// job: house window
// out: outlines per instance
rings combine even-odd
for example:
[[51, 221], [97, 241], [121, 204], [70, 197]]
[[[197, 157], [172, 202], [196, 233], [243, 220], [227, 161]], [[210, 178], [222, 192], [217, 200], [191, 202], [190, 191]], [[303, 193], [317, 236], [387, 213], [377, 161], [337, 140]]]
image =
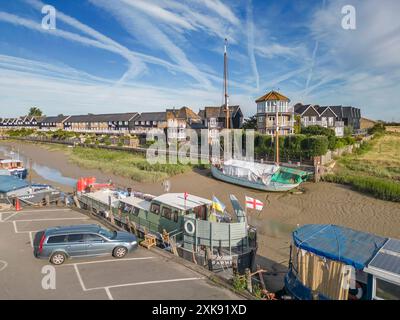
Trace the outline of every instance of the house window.
[[152, 204], [151, 207], [150, 211], [153, 213], [158, 215], [160, 212], [160, 205], [156, 204]]
[[135, 121], [135, 125], [139, 125], [139, 121]]
[[316, 123], [317, 119], [317, 117], [316, 116], [312, 116], [311, 118], [311, 122]]
[[334, 118], [333, 117], [329, 117], [328, 120], [328, 122], [329, 126], [333, 126], [334, 124]]
[[211, 127], [216, 126], [216, 118], [210, 118], [210, 125]]
[[150, 125], [150, 121], [146, 121], [146, 125]]

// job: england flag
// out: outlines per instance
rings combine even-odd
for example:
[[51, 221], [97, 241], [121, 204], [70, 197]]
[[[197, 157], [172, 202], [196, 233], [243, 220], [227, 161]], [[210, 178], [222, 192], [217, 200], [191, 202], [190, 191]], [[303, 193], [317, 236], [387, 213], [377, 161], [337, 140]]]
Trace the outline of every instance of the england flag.
[[253, 198], [246, 196], [246, 207], [252, 209], [259, 210], [257, 211], [262, 211], [264, 205], [263, 202], [260, 201], [254, 198]]

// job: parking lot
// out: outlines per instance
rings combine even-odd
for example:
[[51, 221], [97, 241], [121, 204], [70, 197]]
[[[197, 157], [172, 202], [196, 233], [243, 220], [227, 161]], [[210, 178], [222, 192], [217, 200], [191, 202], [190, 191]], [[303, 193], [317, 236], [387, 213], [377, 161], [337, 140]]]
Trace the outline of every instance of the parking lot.
[[[69, 260], [63, 265], [56, 267], [51, 266], [47, 260], [38, 260], [33, 255], [33, 240], [36, 232], [52, 226], [98, 223], [85, 215], [69, 209], [49, 209], [33, 210], [25, 209], [19, 212], [0, 212], [0, 299], [150, 299], [236, 299], [240, 298], [230, 291], [216, 285], [202, 275], [156, 252], [139, 247], [139, 249], [128, 255], [124, 259], [118, 260], [112, 257], [90, 258]], [[48, 288], [48, 274], [55, 269], [55, 288]]]

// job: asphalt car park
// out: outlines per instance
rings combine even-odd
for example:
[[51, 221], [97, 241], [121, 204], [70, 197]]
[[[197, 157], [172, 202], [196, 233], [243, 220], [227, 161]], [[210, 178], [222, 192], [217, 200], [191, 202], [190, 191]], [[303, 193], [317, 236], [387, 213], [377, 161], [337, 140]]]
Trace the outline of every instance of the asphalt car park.
[[216, 285], [203, 275], [175, 261], [157, 253], [140, 247], [122, 259], [115, 259], [111, 257], [72, 259], [60, 266], [53, 266], [46, 260], [36, 259], [33, 254], [33, 244], [36, 232], [49, 227], [57, 226], [94, 223], [98, 222], [78, 212], [68, 209], [47, 209], [0, 212], [0, 299], [151, 299], [208, 299], [239, 299], [239, 297], [229, 290]]

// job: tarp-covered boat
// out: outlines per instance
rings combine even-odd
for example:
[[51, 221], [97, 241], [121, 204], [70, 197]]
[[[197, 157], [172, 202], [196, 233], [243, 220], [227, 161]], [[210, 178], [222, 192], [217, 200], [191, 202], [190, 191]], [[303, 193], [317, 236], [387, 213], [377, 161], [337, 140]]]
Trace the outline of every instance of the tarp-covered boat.
[[21, 200], [22, 204], [32, 205], [43, 204], [49, 204], [61, 200], [62, 195], [60, 191], [56, 189], [49, 185], [43, 184], [31, 184], [14, 176], [0, 175], [0, 202], [7, 203], [11, 202], [13, 199], [17, 198]]
[[287, 191], [297, 187], [308, 178], [309, 173], [297, 169], [268, 164], [232, 159], [233, 160], [228, 160], [219, 165], [212, 165], [211, 170], [213, 177], [226, 182], [264, 191]]
[[315, 299], [328, 300], [364, 300], [379, 299], [400, 300], [400, 240], [383, 237], [335, 225], [320, 225], [304, 225], [293, 232], [293, 242], [291, 248], [291, 254], [288, 273], [285, 278], [285, 288], [288, 294], [297, 299], [308, 300]]

